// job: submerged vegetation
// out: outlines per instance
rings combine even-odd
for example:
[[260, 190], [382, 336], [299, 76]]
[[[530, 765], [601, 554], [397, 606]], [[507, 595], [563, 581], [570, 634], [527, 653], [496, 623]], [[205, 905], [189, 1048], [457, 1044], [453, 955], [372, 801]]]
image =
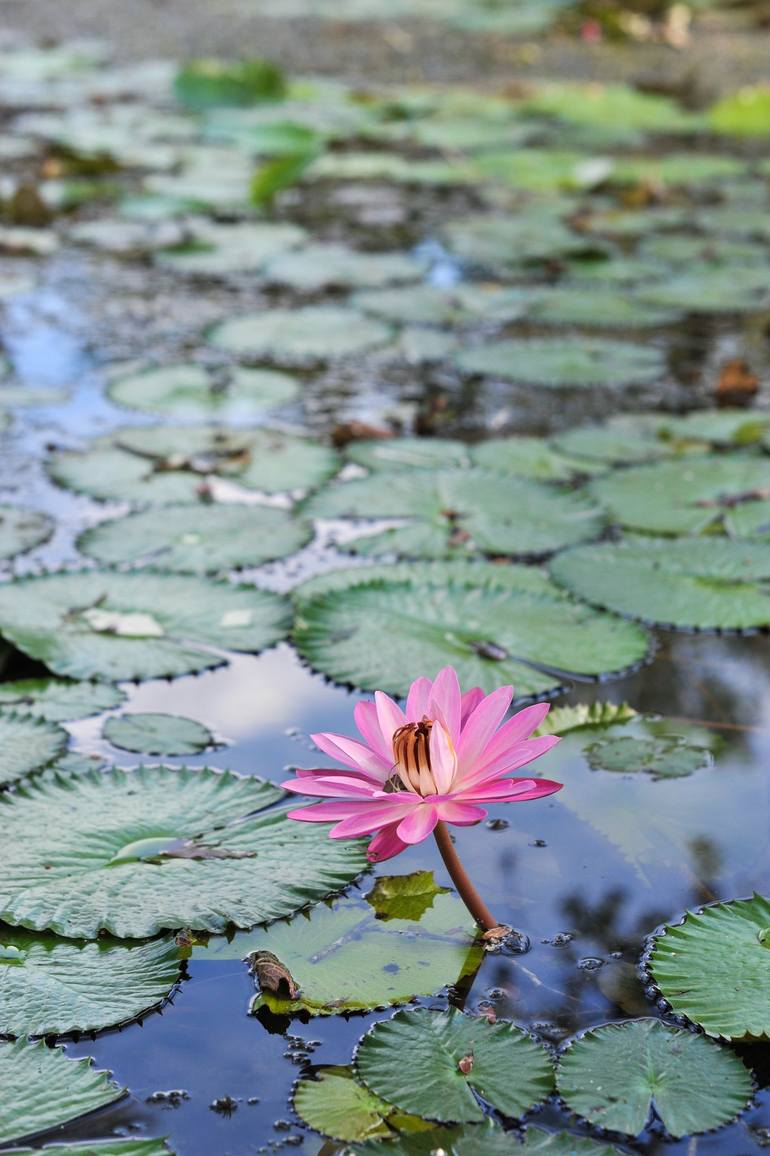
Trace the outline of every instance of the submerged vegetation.
[[[691, 3], [288, 0], [280, 9], [253, 0], [233, 19], [313, 30], [325, 76], [288, 71], [240, 43], [242, 60], [152, 43], [152, 59], [119, 59], [107, 43], [6, 41], [0, 47], [0, 305], [0, 1148], [17, 1156], [203, 1156], [294, 1148], [316, 1156], [759, 1154], [770, 1141], [770, 887], [767, 852], [770, 582], [770, 96], [754, 74], [706, 84], [699, 61], [718, 35], [744, 64], [751, 39], [768, 40], [762, 5]], [[489, 55], [484, 84], [425, 79], [456, 43]], [[684, 81], [642, 78], [628, 64], [647, 51], [694, 57]], [[425, 62], [397, 84], [359, 56], [365, 42]]]

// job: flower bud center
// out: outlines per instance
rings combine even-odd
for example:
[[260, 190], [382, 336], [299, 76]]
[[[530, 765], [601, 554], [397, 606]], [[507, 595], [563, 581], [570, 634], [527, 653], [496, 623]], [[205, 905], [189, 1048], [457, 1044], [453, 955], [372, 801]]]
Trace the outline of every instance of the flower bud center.
[[392, 741], [394, 760], [394, 778], [398, 778], [406, 789], [425, 796], [437, 793], [436, 784], [431, 770], [430, 739], [431, 730], [434, 724], [426, 715], [419, 722], [406, 724], [395, 731]]

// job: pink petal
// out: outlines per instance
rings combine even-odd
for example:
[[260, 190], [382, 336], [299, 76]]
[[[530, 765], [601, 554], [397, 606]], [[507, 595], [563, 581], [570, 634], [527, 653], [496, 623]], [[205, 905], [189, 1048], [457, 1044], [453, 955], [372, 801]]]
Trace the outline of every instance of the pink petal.
[[456, 825], [473, 825], [486, 818], [487, 811], [480, 807], [474, 806], [467, 803], [454, 801], [447, 801], [438, 804], [438, 813], [441, 820]]
[[436, 786], [437, 793], [444, 794], [450, 790], [457, 768], [457, 759], [447, 732], [441, 722], [437, 722], [431, 727], [429, 742], [431, 772]]
[[335, 839], [353, 838], [359, 835], [366, 834], [397, 822], [405, 817], [413, 810], [419, 808], [420, 804], [419, 800], [416, 796], [417, 801], [397, 804], [387, 803], [367, 807], [355, 813], [342, 818], [330, 831], [330, 836]]
[[474, 687], [463, 694], [461, 698], [461, 725], [464, 726], [466, 721], [485, 696], [481, 687]]
[[482, 784], [462, 792], [458, 797], [466, 802], [520, 802], [534, 800], [555, 793], [564, 785], [548, 779], [508, 779]]
[[378, 691], [375, 694], [375, 702], [378, 721], [383, 741], [389, 748], [388, 761], [392, 768], [394, 761], [392, 743], [394, 733], [407, 722], [406, 716], [399, 706], [385, 693]]
[[362, 801], [355, 801], [348, 800], [337, 802], [321, 803], [288, 812], [288, 817], [299, 821], [320, 822], [338, 821], [359, 813], [362, 808], [371, 809], [371, 804], [370, 800]]
[[411, 685], [407, 699], [405, 712], [408, 722], [419, 722], [427, 713], [433, 682], [424, 676], [415, 680]]
[[453, 667], [448, 666], [441, 670], [434, 681], [427, 713], [432, 718], [437, 718], [445, 724], [453, 743], [457, 745], [460, 736], [461, 716], [461, 694], [458, 677]]
[[426, 803], [422, 803], [412, 809], [410, 813], [398, 824], [397, 831], [398, 837], [408, 844], [414, 844], [421, 841], [431, 834], [438, 821], [438, 812], [436, 806]]
[[538, 738], [525, 741], [510, 749], [493, 762], [482, 766], [478, 771], [459, 777], [458, 785], [462, 789], [480, 783], [497, 779], [532, 762], [552, 749], [561, 740], [556, 736], [542, 736]]
[[327, 773], [301, 777], [287, 780], [281, 784], [283, 788], [298, 794], [305, 794], [311, 796], [323, 796], [344, 798], [353, 795], [370, 799], [378, 787], [370, 781], [352, 776], [336, 775]]
[[322, 732], [311, 735], [312, 741], [326, 754], [340, 762], [361, 771], [374, 781], [383, 783], [390, 773], [390, 764], [382, 757], [360, 742], [342, 735]]
[[377, 717], [377, 709], [374, 702], [357, 702], [354, 712], [354, 718], [357, 726], [366, 743], [374, 752], [387, 761], [392, 760], [392, 745], [384, 741]]
[[550, 703], [537, 703], [518, 712], [502, 726], [491, 741], [485, 755], [486, 761], [491, 761], [504, 754], [506, 750], [529, 738], [531, 734], [541, 723], [550, 709]]
[[406, 849], [409, 845], [401, 840], [396, 833], [397, 824], [392, 824], [381, 829], [370, 842], [367, 852], [367, 857], [370, 862], [380, 862], [392, 858]]
[[486, 761], [485, 754], [488, 743], [502, 721], [510, 705], [513, 694], [513, 686], [503, 686], [484, 698], [475, 709], [463, 727], [457, 750], [458, 766], [472, 772], [482, 760]]

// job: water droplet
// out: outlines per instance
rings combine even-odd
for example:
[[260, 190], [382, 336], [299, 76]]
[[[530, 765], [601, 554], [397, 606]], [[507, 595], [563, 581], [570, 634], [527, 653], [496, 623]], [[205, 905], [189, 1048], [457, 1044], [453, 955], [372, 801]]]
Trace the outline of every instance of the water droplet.
[[495, 818], [487, 821], [485, 825], [489, 830], [496, 831], [507, 829], [510, 825], [508, 820], [500, 818]]
[[539, 838], [530, 842], [529, 846], [538, 848], [547, 847], [548, 843], [544, 840]]
[[605, 961], [603, 959], [596, 957], [584, 957], [578, 961], [577, 966], [580, 970], [589, 971], [594, 971], [598, 970], [603, 966]]

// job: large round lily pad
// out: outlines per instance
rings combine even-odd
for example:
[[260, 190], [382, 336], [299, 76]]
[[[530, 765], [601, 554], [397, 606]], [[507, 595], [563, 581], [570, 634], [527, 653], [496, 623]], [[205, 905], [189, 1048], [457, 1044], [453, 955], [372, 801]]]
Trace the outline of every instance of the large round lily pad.
[[179, 978], [180, 966], [178, 950], [173, 939], [167, 937], [133, 945], [107, 939], [97, 943], [68, 942], [50, 934], [41, 934], [0, 926], [0, 1030], [3, 1034], [37, 1036], [98, 1030], [126, 1022], [161, 1004], [169, 995]]
[[536, 296], [528, 313], [528, 319], [539, 324], [566, 326], [576, 325], [600, 328], [642, 329], [663, 326], [677, 320], [679, 314], [676, 308], [655, 305], [644, 301], [638, 296], [631, 295], [630, 290], [620, 293], [610, 288], [581, 285], [559, 287], [542, 292]]
[[577, 547], [551, 560], [550, 568], [553, 578], [573, 593], [591, 603], [648, 622], [683, 628], [720, 629], [746, 629], [770, 624], [770, 543], [712, 538], [675, 539], [636, 537], [620, 542]]
[[0, 559], [9, 559], [45, 542], [53, 534], [54, 522], [49, 516], [39, 511], [10, 505], [1, 505], [0, 510]]
[[680, 923], [666, 926], [652, 941], [648, 964], [649, 972], [674, 1012], [695, 1022], [710, 1036], [749, 1041], [770, 1040], [770, 900], [756, 894], [750, 899], [719, 903], [686, 914]]
[[4, 1092], [0, 1106], [0, 1143], [6, 1143], [52, 1129], [122, 1098], [126, 1092], [111, 1081], [107, 1073], [94, 1070], [90, 1059], [70, 1060], [61, 1048], [50, 1049], [41, 1041], [32, 1044], [23, 1038], [14, 1043], [0, 1042], [0, 1084]]
[[391, 1119], [395, 1130], [402, 1126], [404, 1116], [356, 1080], [353, 1071], [348, 1067], [332, 1066], [318, 1069], [312, 1078], [306, 1077], [299, 1080], [294, 1090], [293, 1105], [296, 1112], [305, 1123], [316, 1131], [335, 1139], [350, 1141], [394, 1137], [397, 1133], [388, 1125]]
[[134, 502], [144, 504], [170, 504], [194, 501], [202, 496], [218, 496], [218, 492], [233, 487], [272, 493], [308, 489], [320, 484], [337, 470], [338, 459], [333, 450], [321, 444], [273, 430], [257, 429], [232, 430], [216, 426], [193, 427], [168, 426], [160, 427], [127, 427], [96, 439], [83, 451], [66, 450], [53, 453], [46, 464], [52, 479], [64, 487], [101, 500]]
[[113, 770], [70, 778], [53, 775], [33, 781], [11, 797], [0, 798], [4, 839], [0, 848], [0, 918], [12, 924], [75, 938], [94, 938], [104, 930], [123, 938], [142, 938], [172, 927], [223, 933], [231, 924], [241, 928], [283, 917], [347, 885], [366, 866], [361, 844], [330, 840], [326, 829], [287, 820], [284, 809], [269, 809], [284, 793], [264, 780], [204, 769], [141, 767], [134, 771]]
[[345, 548], [368, 555], [398, 554], [416, 557], [449, 557], [475, 551], [493, 554], [528, 556], [543, 555], [567, 545], [599, 535], [604, 524], [598, 509], [581, 495], [529, 481], [501, 475], [491, 471], [458, 469], [437, 471], [421, 469], [413, 471], [381, 472], [370, 477], [329, 487], [308, 501], [305, 511], [316, 517], [409, 518], [407, 525], [345, 542]]
[[463, 685], [480, 685], [489, 693], [502, 683], [513, 682], [520, 697], [553, 693], [563, 688], [571, 673], [589, 677], [619, 673], [643, 661], [649, 643], [645, 633], [631, 624], [557, 596], [497, 585], [492, 581], [431, 581], [429, 574], [399, 581], [383, 577], [340, 588], [302, 602], [296, 618], [295, 640], [301, 654], [313, 666], [338, 682], [403, 695], [424, 669], [438, 669], [450, 662], [456, 667]]
[[0, 787], [22, 778], [30, 772], [52, 765], [66, 750], [68, 739], [67, 731], [55, 724], [39, 718], [2, 712], [0, 716]]
[[177, 417], [229, 421], [248, 419], [294, 400], [300, 391], [299, 383], [290, 375], [273, 370], [236, 367], [207, 368], [201, 365], [181, 363], [150, 369], [114, 378], [107, 391], [113, 401], [128, 408], [161, 413]]
[[345, 446], [345, 456], [350, 460], [370, 470], [393, 470], [405, 467], [434, 469], [467, 466], [471, 464], [470, 447], [459, 441], [452, 439], [404, 436], [399, 437], [357, 441]]
[[76, 678], [100, 678], [113, 681], [181, 675], [221, 665], [223, 649], [258, 652], [282, 638], [290, 625], [285, 600], [271, 592], [201, 578], [155, 573], [119, 573], [107, 571], [85, 571], [45, 575], [0, 585], [0, 633], [22, 651], [44, 663], [52, 672]]
[[143, 713], [138, 712], [108, 717], [103, 728], [103, 736], [108, 742], [122, 750], [156, 756], [177, 756], [199, 754], [216, 744], [213, 736], [208, 729], [195, 719], [161, 713]]
[[592, 494], [604, 505], [612, 519], [631, 529], [660, 534], [695, 534], [714, 528], [722, 528], [735, 535], [732, 515], [767, 499], [770, 482], [770, 462], [763, 455], [692, 454], [681, 459], [633, 468], [593, 481], [590, 487]]
[[[554, 1133], [528, 1124], [523, 1139], [487, 1118], [484, 1122], [457, 1126], [432, 1127], [427, 1131], [410, 1131], [346, 1145], [345, 1151], [354, 1156], [433, 1156], [438, 1150], [449, 1156], [513, 1156], [519, 1152], [526, 1156], [532, 1153], [546, 1153], [550, 1156], [627, 1156], [619, 1148], [587, 1137], [565, 1132]], [[401, 1124], [399, 1120], [391, 1118], [394, 1125]]]
[[482, 1018], [473, 1018], [453, 1010], [440, 1012], [418, 1009], [398, 1012], [391, 1020], [377, 1023], [359, 1043], [355, 1063], [357, 1075], [371, 1091], [402, 1110], [444, 1123], [481, 1121], [485, 1117], [477, 1095], [508, 1116], [518, 1117], [549, 1095], [553, 1085], [552, 1062], [544, 1049], [516, 1026], [502, 1022], [492, 1025]]
[[763, 266], [755, 267], [742, 264], [715, 265], [704, 262], [699, 265], [691, 263], [684, 274], [666, 280], [655, 286], [645, 286], [638, 297], [655, 308], [667, 308], [694, 313], [742, 313], [759, 311], [765, 307], [770, 299], [770, 275]]
[[202, 574], [254, 566], [293, 553], [307, 543], [312, 535], [312, 528], [281, 509], [250, 504], [199, 504], [187, 503], [153, 508], [96, 525], [80, 536], [76, 544], [82, 552], [107, 565], [127, 563], [137, 565], [148, 564], [177, 573]]
[[580, 338], [547, 338], [493, 342], [480, 346], [467, 348], [456, 357], [456, 365], [468, 374], [497, 377], [517, 383], [559, 388], [596, 387], [619, 388], [650, 383], [659, 379], [665, 371], [665, 358], [654, 347], [584, 337]]
[[424, 274], [424, 265], [405, 253], [373, 252], [360, 252], [339, 244], [319, 243], [303, 247], [276, 257], [267, 264], [264, 275], [268, 281], [289, 286], [299, 292], [314, 292], [330, 287], [343, 287], [368, 288], [385, 285], [394, 282], [419, 280]]
[[37, 1156], [41, 1153], [45, 1156], [171, 1156], [171, 1150], [163, 1139], [129, 1139], [127, 1140], [100, 1140], [78, 1144], [54, 1144], [46, 1145], [42, 1148], [28, 1149], [13, 1148], [11, 1156]]
[[435, 325], [451, 324], [458, 325], [505, 323], [518, 319], [525, 311], [526, 297], [521, 289], [485, 283], [473, 284], [465, 283], [448, 288], [425, 284], [360, 292], [353, 297], [353, 304], [365, 312], [391, 322], [412, 325], [422, 324]]
[[50, 678], [38, 678], [0, 682], [0, 710], [9, 711], [19, 716], [26, 716], [56, 722], [80, 719], [115, 708], [123, 702], [125, 695], [119, 688], [110, 684]]
[[318, 305], [292, 310], [276, 309], [233, 318], [218, 325], [211, 333], [210, 340], [216, 346], [236, 355], [292, 363], [322, 361], [365, 353], [377, 347], [386, 345], [393, 335], [390, 327], [347, 306]]
[[709, 1040], [685, 1030], [672, 1028], [651, 1018], [597, 1027], [575, 1041], [562, 1056], [558, 1076], [558, 1090], [570, 1109], [597, 1126], [637, 1136], [646, 1127], [654, 1111], [673, 1138], [704, 1132], [730, 1122], [746, 1106], [752, 1091], [752, 1076], [737, 1056]]
[[[305, 239], [306, 232], [294, 224], [250, 222], [224, 223], [209, 221], [195, 223], [192, 239], [188, 242], [162, 250], [154, 255], [156, 263], [175, 272], [201, 278], [225, 278], [234, 275], [257, 272], [272, 258], [293, 248]], [[215, 178], [206, 176], [203, 184], [195, 177], [179, 185], [178, 178], [159, 178], [185, 199], [187, 191], [203, 194], [201, 199], [206, 200], [208, 190], [221, 191], [226, 195], [227, 185], [223, 180], [217, 187]], [[236, 201], [245, 200], [246, 182], [236, 178], [232, 186]]]

